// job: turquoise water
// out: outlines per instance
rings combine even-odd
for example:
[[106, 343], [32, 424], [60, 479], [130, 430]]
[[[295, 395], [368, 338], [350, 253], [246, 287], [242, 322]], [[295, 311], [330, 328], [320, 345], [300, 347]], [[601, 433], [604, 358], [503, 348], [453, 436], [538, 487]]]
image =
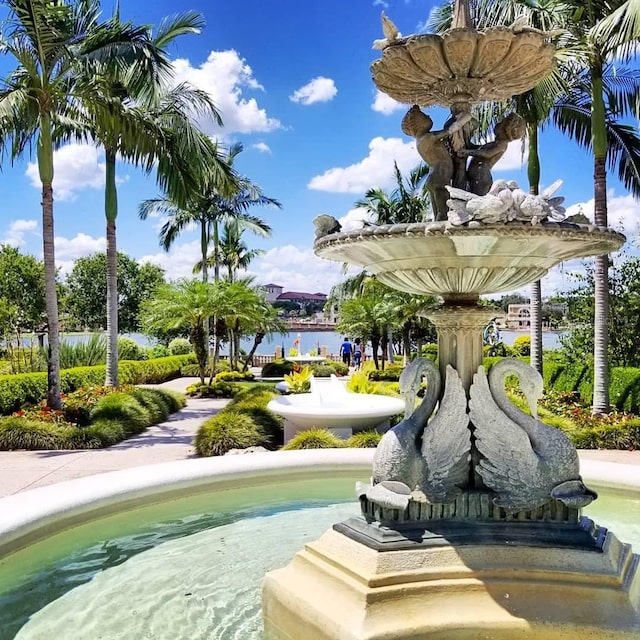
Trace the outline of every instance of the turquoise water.
[[[110, 517], [60, 534], [0, 561], [0, 640], [49, 640], [55, 638], [78, 640], [193, 640], [203, 638], [219, 640], [261, 640], [260, 593], [262, 579], [266, 571], [286, 565], [303, 543], [316, 539], [334, 523], [358, 513], [359, 507], [352, 499], [352, 483], [341, 480], [330, 483], [310, 480], [295, 489], [269, 486], [253, 489], [197, 496]], [[610, 527], [619, 538], [640, 548], [640, 496], [607, 493], [586, 511], [596, 522]], [[283, 498], [273, 498], [283, 490]], [[327, 498], [318, 497], [324, 491]]]

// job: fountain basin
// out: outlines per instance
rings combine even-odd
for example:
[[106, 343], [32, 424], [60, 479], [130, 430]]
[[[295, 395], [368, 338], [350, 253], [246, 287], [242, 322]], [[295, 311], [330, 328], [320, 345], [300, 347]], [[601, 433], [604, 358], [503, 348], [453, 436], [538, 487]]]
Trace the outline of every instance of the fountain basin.
[[[149, 575], [180, 565], [185, 553], [169, 540], [151, 551], [167, 546], [166, 552], [146, 558], [147, 550], [107, 570], [117, 574], [103, 581], [100, 573], [75, 583], [68, 568], [58, 579], [64, 582], [63, 591], [51, 604], [51, 611], [36, 612], [17, 638], [47, 638], [44, 615], [59, 631], [67, 620], [66, 632], [57, 635], [83, 640], [141, 637], [153, 627], [156, 640], [199, 637], [192, 627], [178, 625], [188, 619], [191, 624], [217, 624], [211, 634], [200, 636], [241, 640], [262, 639], [259, 605], [260, 584], [275, 552], [281, 567], [304, 543], [315, 539], [334, 522], [359, 511], [357, 503], [334, 505], [352, 496], [354, 480], [369, 477], [374, 450], [332, 450], [280, 452], [164, 463], [84, 478], [17, 494], [0, 500], [0, 602], [11, 580], [18, 585], [39, 567], [66, 555], [72, 565], [76, 554], [86, 548], [88, 565], [97, 565], [98, 559], [91, 548], [113, 554], [117, 547], [108, 541], [120, 536], [131, 536], [132, 545], [140, 536], [140, 521], [151, 533], [178, 522], [189, 522], [198, 512], [217, 513], [227, 519], [213, 540], [219, 543], [204, 555], [195, 554], [197, 569], [187, 566], [166, 585], [175, 598], [157, 590], [147, 628], [127, 636], [127, 630], [140, 629], [143, 608], [133, 606], [152, 591], [159, 577]], [[640, 546], [639, 516], [640, 482], [636, 467], [585, 460], [582, 473], [588, 483], [625, 490], [607, 505], [607, 500], [594, 503], [587, 511], [604, 524], [611, 524], [625, 538]], [[231, 607], [232, 597], [217, 585], [245, 567], [244, 556], [253, 556], [255, 567], [242, 574], [241, 607]], [[233, 538], [244, 530], [255, 534], [230, 571], [225, 570], [241, 540]], [[251, 519], [232, 521], [225, 514], [262, 504], [266, 510]], [[100, 595], [94, 584], [116, 584], [115, 603]], [[296, 529], [304, 528], [305, 538], [293, 535], [279, 517], [289, 511]], [[192, 530], [184, 532], [194, 541], [184, 540], [192, 551], [199, 534]], [[255, 546], [266, 535], [276, 549]], [[202, 585], [191, 583], [194, 572], [206, 580]], [[131, 564], [147, 573], [135, 579]], [[0, 639], [9, 640], [15, 636], [4, 634], [0, 624]], [[279, 550], [286, 536], [286, 552], [282, 558]], [[195, 591], [179, 591], [190, 582]], [[96, 620], [107, 621], [107, 626], [98, 629]], [[311, 510], [305, 517], [302, 499]], [[177, 623], [169, 617], [171, 611], [179, 617]], [[325, 510], [327, 500], [336, 507]], [[200, 591], [211, 583], [213, 591]]]
[[266, 407], [271, 411], [285, 418], [285, 443], [300, 431], [316, 428], [329, 429], [339, 437], [349, 437], [353, 432], [376, 428], [386, 429], [390, 417], [404, 412], [405, 405], [403, 399], [375, 394], [361, 394], [348, 392], [341, 381], [332, 375], [328, 381], [312, 378], [310, 393], [296, 394], [273, 398]]
[[331, 234], [320, 238], [314, 244], [315, 254], [327, 259], [354, 264], [377, 276], [380, 281], [392, 288], [416, 294], [460, 296], [474, 298], [482, 294], [505, 292], [521, 287], [543, 277], [549, 269], [564, 260], [613, 252], [625, 243], [625, 236], [607, 228], [569, 223], [548, 223], [541, 225], [505, 224], [462, 227], [454, 227], [444, 222], [372, 226], [352, 232]]

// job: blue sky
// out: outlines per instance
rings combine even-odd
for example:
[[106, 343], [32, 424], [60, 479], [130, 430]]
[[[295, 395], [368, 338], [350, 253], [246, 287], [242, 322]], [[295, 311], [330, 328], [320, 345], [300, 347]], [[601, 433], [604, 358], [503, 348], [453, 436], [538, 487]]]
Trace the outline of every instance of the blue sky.
[[[273, 227], [272, 238], [262, 239], [247, 234], [247, 244], [267, 252], [249, 268], [258, 283], [275, 282], [290, 290], [327, 292], [341, 277], [341, 266], [313, 256], [313, 217], [326, 212], [348, 223], [359, 216], [352, 205], [371, 187], [391, 187], [394, 159], [406, 174], [420, 161], [412, 141], [401, 133], [400, 121], [406, 108], [376, 92], [368, 67], [380, 54], [370, 48], [373, 40], [381, 37], [380, 13], [383, 8], [404, 35], [420, 30], [435, 3], [422, 0], [326, 0], [322, 2], [237, 0], [182, 0], [178, 3], [165, 0], [120, 0], [122, 18], [145, 24], [158, 24], [163, 17], [190, 8], [201, 12], [207, 23], [202, 35], [183, 37], [171, 51], [177, 81], [186, 81], [209, 92], [222, 113], [224, 128], [203, 122], [206, 131], [224, 143], [241, 142], [246, 149], [237, 159], [237, 169], [262, 186], [265, 194], [282, 201], [283, 209], [253, 209]], [[105, 249], [103, 198], [104, 158], [101, 150], [88, 145], [68, 145], [56, 153], [54, 184], [56, 255], [62, 274], [69, 272], [76, 258]], [[197, 233], [185, 232], [167, 254], [157, 245], [161, 219], [138, 220], [138, 203], [159, 194], [154, 179], [121, 162], [118, 166], [119, 212], [117, 231], [119, 249], [138, 260], [155, 262], [165, 268], [168, 278], [188, 276], [199, 254]], [[0, 177], [3, 205], [0, 214], [0, 243], [9, 243], [37, 256], [42, 256], [40, 190], [33, 158], [25, 158], [11, 165], [5, 161]], [[592, 214], [592, 161], [588, 154], [550, 128], [540, 138], [543, 187], [562, 177], [564, 183], [557, 195], [565, 195], [567, 207]], [[611, 174], [609, 178], [610, 225], [622, 225], [632, 240], [637, 224], [637, 204]], [[514, 179], [526, 187], [526, 174], [521, 167], [520, 142], [513, 143], [493, 176]], [[566, 285], [566, 271], [556, 270], [545, 279], [543, 295]], [[438, 127], [445, 121], [446, 111], [436, 108], [428, 110]], [[9, 71], [12, 62], [6, 59], [0, 61], [0, 72]], [[104, 2], [104, 13], [111, 12], [111, 4]]]

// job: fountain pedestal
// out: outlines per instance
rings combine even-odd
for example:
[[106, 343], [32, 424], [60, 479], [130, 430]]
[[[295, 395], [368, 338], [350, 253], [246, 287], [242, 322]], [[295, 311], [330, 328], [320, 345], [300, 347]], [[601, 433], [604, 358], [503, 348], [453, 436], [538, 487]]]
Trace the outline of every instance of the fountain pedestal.
[[[393, 23], [383, 16], [382, 57], [371, 66], [375, 84], [394, 99], [413, 105], [403, 119], [403, 132], [416, 138], [417, 150], [431, 168], [427, 179], [435, 221], [373, 226], [342, 234], [330, 216], [318, 216], [314, 249], [321, 257], [360, 266], [389, 287], [410, 293], [441, 295], [445, 307], [428, 315], [438, 330], [439, 374], [430, 361], [417, 359], [404, 370], [408, 379], [428, 371], [426, 396], [415, 410], [382, 438], [374, 457], [371, 485], [358, 484], [363, 516], [342, 522], [296, 555], [289, 566], [266, 575], [263, 594], [265, 630], [268, 640], [538, 640], [629, 640], [640, 637], [640, 558], [613, 536], [580, 515], [579, 509], [597, 496], [581, 481], [577, 452], [567, 436], [536, 420], [536, 402], [542, 392], [542, 377], [522, 363], [497, 363], [488, 377], [482, 366], [482, 329], [495, 312], [476, 306], [479, 295], [512, 291], [543, 277], [551, 267], [566, 259], [610, 253], [623, 245], [624, 237], [608, 229], [563, 220], [562, 198], [551, 198], [557, 184], [538, 197], [504, 181], [492, 182], [490, 169], [518, 133], [506, 125], [511, 115], [495, 125], [496, 142], [469, 148], [471, 104], [508, 98], [531, 89], [552, 70], [555, 51], [552, 34], [533, 28], [498, 27], [478, 32], [472, 28], [468, 1], [455, 0], [453, 27], [440, 36], [425, 34], [401, 38]], [[533, 415], [517, 410], [505, 393], [505, 378], [515, 371]], [[451, 108], [452, 116], [441, 131], [434, 132], [432, 119], [418, 108], [437, 104]]]
[[591, 544], [551, 547], [517, 544], [456, 544], [418, 545], [410, 549], [378, 551], [332, 529], [297, 554], [289, 566], [267, 574], [262, 595], [266, 640], [443, 640], [577, 640], [631, 640], [640, 634], [640, 576], [637, 557], [611, 533], [593, 526]]

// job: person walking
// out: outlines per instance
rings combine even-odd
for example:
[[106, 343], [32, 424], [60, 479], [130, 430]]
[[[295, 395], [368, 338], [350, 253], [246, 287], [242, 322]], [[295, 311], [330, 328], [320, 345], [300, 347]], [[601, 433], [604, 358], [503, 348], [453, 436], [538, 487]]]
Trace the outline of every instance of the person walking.
[[349, 367], [351, 363], [351, 355], [353, 350], [353, 346], [348, 337], [345, 336], [344, 341], [340, 347], [340, 354], [342, 358], [343, 363], [347, 364]]
[[356, 338], [354, 342], [353, 352], [354, 366], [355, 370], [359, 370], [361, 365], [362, 357], [362, 347], [360, 338]]

